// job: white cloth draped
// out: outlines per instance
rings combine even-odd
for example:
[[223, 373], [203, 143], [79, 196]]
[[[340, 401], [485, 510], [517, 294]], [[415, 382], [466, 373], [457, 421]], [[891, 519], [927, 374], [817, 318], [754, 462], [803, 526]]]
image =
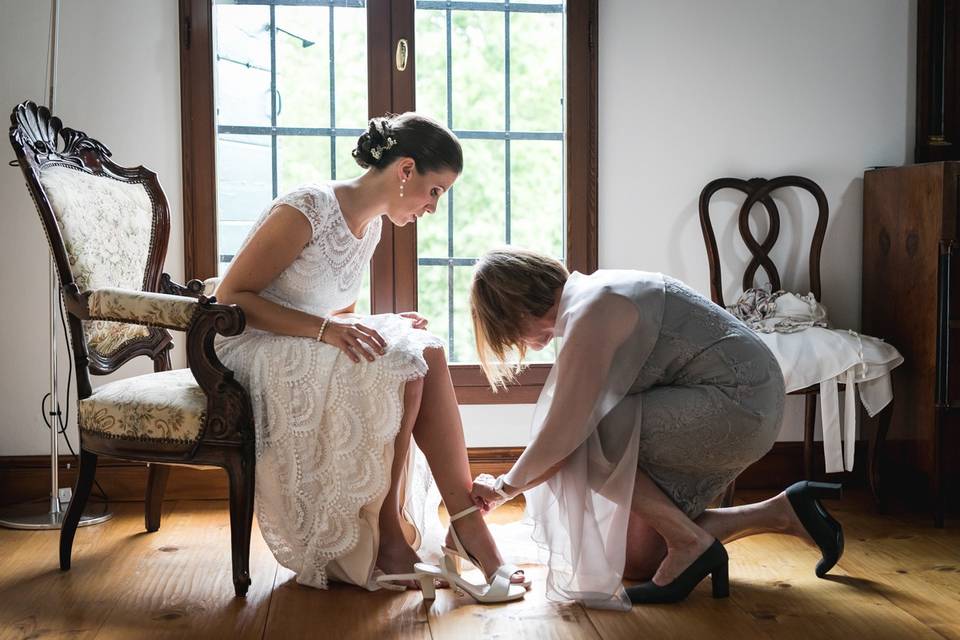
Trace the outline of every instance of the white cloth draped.
[[[889, 373], [903, 362], [903, 357], [894, 347], [879, 339], [858, 334], [851, 331], [811, 327], [796, 333], [759, 333], [759, 337], [772, 351], [781, 367], [787, 393], [816, 385], [820, 385], [825, 467], [828, 473], [853, 470], [856, 437], [856, 415], [855, 394], [859, 393], [860, 399], [869, 416], [874, 417], [890, 402], [893, 396]], [[846, 385], [842, 428], [841, 428], [838, 384]]]

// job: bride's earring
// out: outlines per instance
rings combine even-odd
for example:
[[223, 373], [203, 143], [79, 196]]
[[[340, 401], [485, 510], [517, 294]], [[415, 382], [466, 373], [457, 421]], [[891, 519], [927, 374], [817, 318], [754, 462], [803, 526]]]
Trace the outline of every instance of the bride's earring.
[[400, 197], [403, 198], [404, 196], [404, 187], [406, 180], [405, 178], [401, 180], [400, 191]]

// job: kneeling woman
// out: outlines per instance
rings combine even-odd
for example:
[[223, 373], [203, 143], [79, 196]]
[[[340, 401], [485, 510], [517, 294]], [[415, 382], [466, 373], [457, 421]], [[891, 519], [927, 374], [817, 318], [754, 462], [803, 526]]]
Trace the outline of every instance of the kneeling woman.
[[[841, 526], [824, 511], [817, 498], [839, 494], [839, 485], [801, 482], [765, 502], [732, 508], [706, 509], [728, 484], [772, 447], [780, 428], [784, 399], [784, 380], [774, 356], [746, 325], [682, 283], [664, 275], [637, 271], [602, 270], [591, 275], [569, 274], [561, 263], [544, 255], [513, 248], [489, 252], [478, 262], [471, 288], [471, 308], [481, 363], [492, 385], [504, 385], [519, 369], [503, 364], [509, 353], [543, 349], [555, 336], [564, 338], [535, 410], [532, 441], [509, 472], [492, 483], [480, 477], [474, 484], [473, 499], [486, 507], [524, 491], [536, 541], [550, 551], [548, 595], [605, 608], [628, 608], [633, 603], [673, 602], [684, 598], [710, 573], [715, 598], [728, 595], [727, 555], [722, 543], [764, 531], [796, 535], [819, 546], [823, 555], [816, 571], [821, 578], [836, 562], [844, 547]], [[625, 590], [622, 578], [646, 581]]]

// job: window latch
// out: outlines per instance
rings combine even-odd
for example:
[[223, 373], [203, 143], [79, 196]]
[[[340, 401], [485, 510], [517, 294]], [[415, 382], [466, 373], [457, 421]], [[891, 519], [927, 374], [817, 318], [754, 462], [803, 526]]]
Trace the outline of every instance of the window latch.
[[406, 39], [402, 38], [397, 41], [397, 44], [395, 58], [396, 69], [402, 73], [407, 68], [408, 51], [408, 43]]

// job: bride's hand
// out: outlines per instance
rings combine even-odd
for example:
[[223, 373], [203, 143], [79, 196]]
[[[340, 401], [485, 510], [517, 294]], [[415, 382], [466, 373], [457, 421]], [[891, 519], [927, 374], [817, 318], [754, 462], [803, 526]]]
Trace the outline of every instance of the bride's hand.
[[426, 329], [428, 324], [428, 320], [419, 314], [415, 312], [403, 312], [399, 314], [400, 316], [411, 320], [413, 325], [413, 329]]
[[385, 354], [386, 342], [378, 332], [357, 322], [347, 320], [337, 319], [330, 317], [323, 332], [322, 342], [336, 347], [343, 351], [354, 363], [359, 363], [361, 356], [372, 362], [377, 356]]

